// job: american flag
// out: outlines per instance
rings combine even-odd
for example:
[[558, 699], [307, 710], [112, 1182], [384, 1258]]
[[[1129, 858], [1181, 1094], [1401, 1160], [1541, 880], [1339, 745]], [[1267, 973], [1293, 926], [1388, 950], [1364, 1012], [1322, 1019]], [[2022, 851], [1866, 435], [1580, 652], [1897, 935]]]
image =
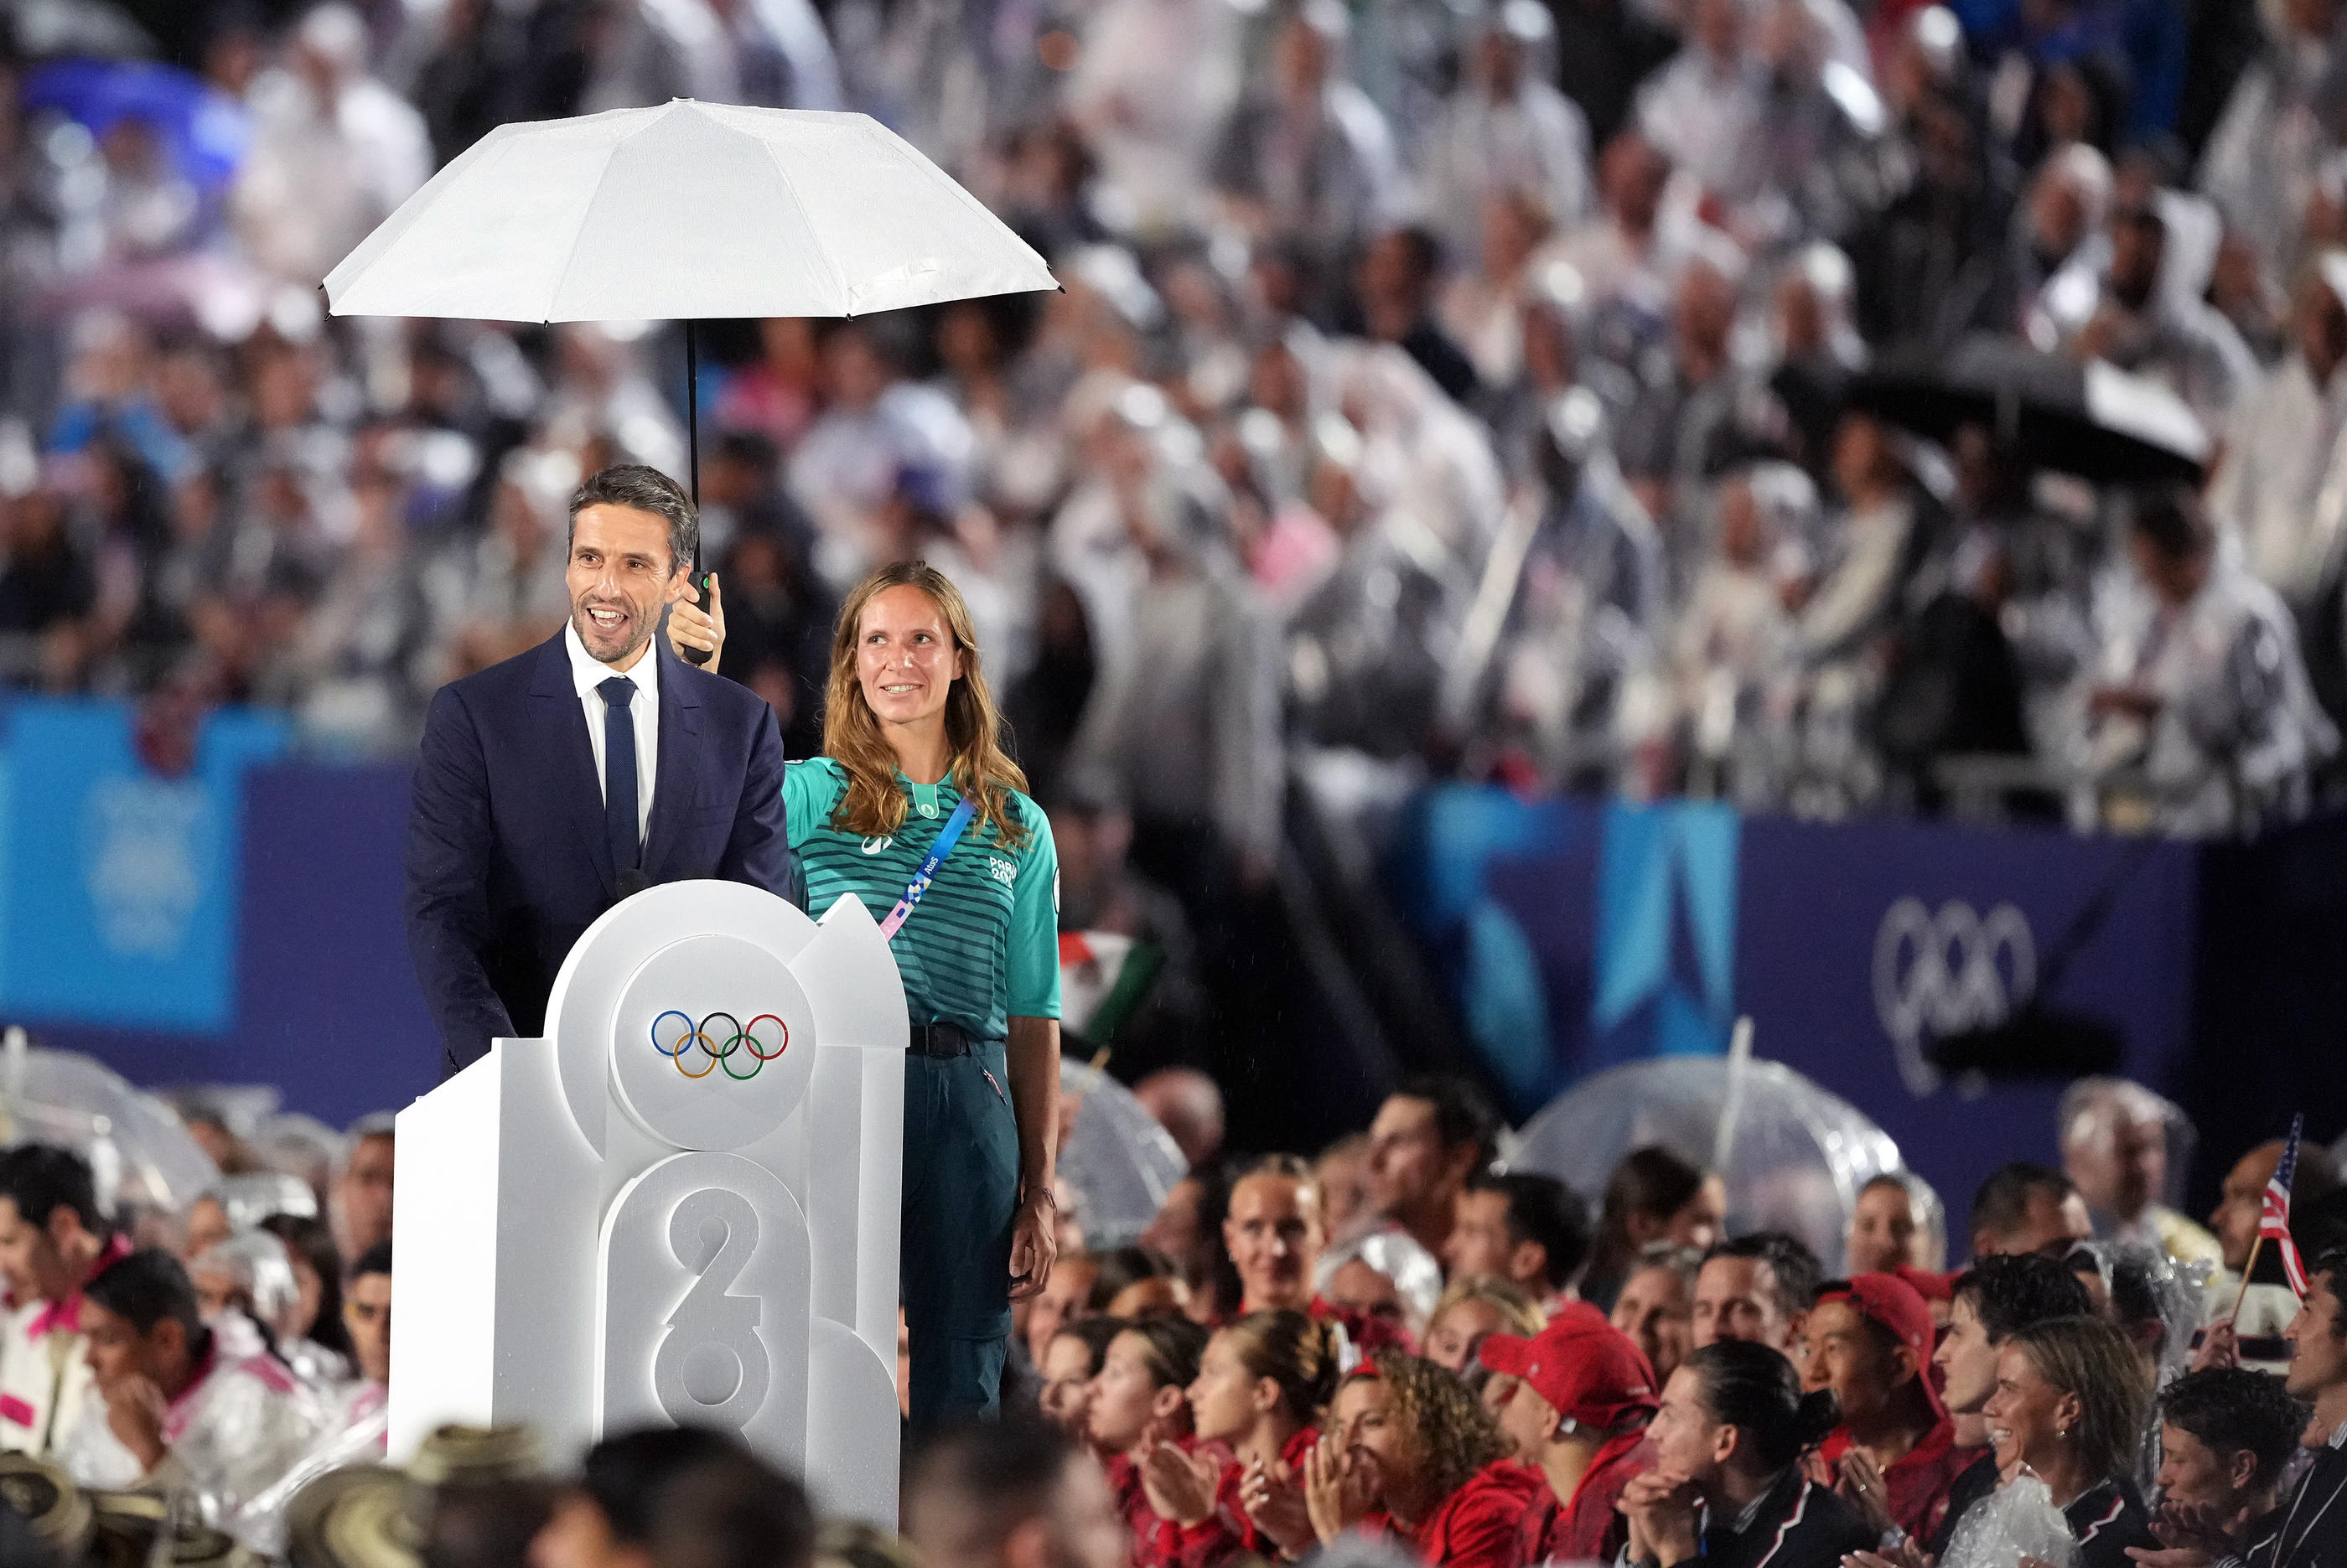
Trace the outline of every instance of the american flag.
[[2296, 1296], [2303, 1299], [2309, 1286], [2302, 1262], [2291, 1236], [2290, 1226], [2291, 1193], [2303, 1122], [2302, 1113], [2295, 1115], [2283, 1153], [2262, 1194], [2259, 1235], [2276, 1245], [2289, 1283]]

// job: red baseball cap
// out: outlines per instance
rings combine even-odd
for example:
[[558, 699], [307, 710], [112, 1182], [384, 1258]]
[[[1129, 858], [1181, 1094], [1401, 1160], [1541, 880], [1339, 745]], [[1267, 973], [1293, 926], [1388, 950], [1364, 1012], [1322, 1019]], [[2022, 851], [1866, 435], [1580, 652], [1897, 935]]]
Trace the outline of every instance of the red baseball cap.
[[1952, 1301], [1955, 1274], [1926, 1271], [1902, 1264], [1890, 1271], [1894, 1276], [1907, 1283], [1928, 1303]]
[[1647, 1358], [1635, 1344], [1586, 1303], [1568, 1303], [1539, 1335], [1530, 1337], [1495, 1334], [1481, 1341], [1478, 1358], [1491, 1370], [1519, 1377], [1575, 1425], [1603, 1432], [1633, 1410], [1654, 1411], [1658, 1402], [1656, 1380]]
[[1868, 1273], [1846, 1281], [1829, 1282], [1818, 1294], [1817, 1304], [1837, 1301], [1846, 1302], [1866, 1318], [1882, 1327], [1916, 1357], [1917, 1375], [1936, 1411], [1941, 1409], [1940, 1397], [1931, 1378], [1932, 1358], [1936, 1339], [1936, 1327], [1923, 1295], [1905, 1279], [1890, 1273]]

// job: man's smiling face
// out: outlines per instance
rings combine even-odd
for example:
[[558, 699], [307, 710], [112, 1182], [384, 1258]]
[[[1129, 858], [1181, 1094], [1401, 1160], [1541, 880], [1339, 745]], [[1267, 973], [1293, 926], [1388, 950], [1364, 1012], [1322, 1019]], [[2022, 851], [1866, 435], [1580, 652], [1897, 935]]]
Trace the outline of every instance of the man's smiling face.
[[664, 606], [685, 596], [691, 563], [672, 559], [669, 521], [655, 513], [619, 504], [597, 503], [580, 509], [574, 521], [566, 576], [573, 625], [591, 658], [617, 668], [630, 668], [655, 632]]

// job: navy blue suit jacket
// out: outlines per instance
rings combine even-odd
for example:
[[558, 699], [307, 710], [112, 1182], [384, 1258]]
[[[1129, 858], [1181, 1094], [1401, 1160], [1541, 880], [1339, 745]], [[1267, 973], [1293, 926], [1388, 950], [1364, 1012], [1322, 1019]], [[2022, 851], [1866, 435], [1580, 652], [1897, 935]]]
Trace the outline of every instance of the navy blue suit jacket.
[[[452, 1071], [487, 1053], [492, 1038], [541, 1035], [550, 987], [573, 942], [619, 898], [587, 724], [561, 634], [536, 649], [441, 688], [429, 708], [414, 787], [405, 862], [406, 920], [411, 954]], [[784, 750], [772, 709], [745, 687], [681, 661], [657, 634], [651, 646], [659, 660], [658, 764], [641, 870], [647, 885], [701, 878], [732, 879], [790, 897], [792, 871], [783, 795]]]

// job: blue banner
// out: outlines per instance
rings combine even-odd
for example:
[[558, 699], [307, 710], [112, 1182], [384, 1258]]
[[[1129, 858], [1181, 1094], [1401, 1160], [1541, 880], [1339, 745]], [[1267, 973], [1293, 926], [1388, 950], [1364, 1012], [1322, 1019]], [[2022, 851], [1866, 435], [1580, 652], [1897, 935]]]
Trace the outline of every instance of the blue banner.
[[1789, 1065], [1875, 1118], [1948, 1204], [1956, 1230], [1980, 1179], [2008, 1159], [2055, 1160], [2056, 1082], [1947, 1081], [1925, 1055], [1931, 1040], [1999, 1021], [2041, 981], [2050, 1003], [2114, 1026], [2126, 1044], [2121, 1071], [2159, 1088], [2177, 1081], [2190, 1039], [2197, 928], [2196, 850], [2184, 845], [1880, 820], [1824, 825], [1739, 817], [1723, 805], [1520, 799], [1499, 790], [1448, 787], [1427, 797], [1404, 851], [1403, 907], [1413, 911], [1479, 1050], [1520, 1121], [1588, 1072], [1647, 1055], [1720, 1052], [1738, 1014], [1754, 1018], [1758, 1054]]
[[289, 729], [280, 716], [229, 710], [210, 716], [195, 737], [190, 765], [175, 777], [149, 764], [151, 757], [171, 762], [172, 738], [148, 733], [144, 756], [137, 713], [129, 704], [24, 700], [9, 707], [0, 764], [0, 1010], [30, 1021], [58, 1020], [138, 1029], [214, 1032], [227, 1029], [234, 1011], [234, 958], [240, 915], [240, 835], [244, 778], [251, 767], [284, 751]]
[[2034, 988], [2045, 986], [2047, 1005], [2115, 1027], [2123, 1043], [2122, 1075], [2172, 1091], [2190, 1041], [2197, 929], [2196, 849], [2187, 845], [2088, 837], [2040, 828], [1994, 830], [1883, 820], [1824, 825], [1756, 818], [1743, 826], [1736, 989], [1738, 1009], [1755, 1018], [1757, 1053], [1788, 1063], [1861, 1109], [1897, 1141], [1908, 1163], [1939, 1189], [1957, 1232], [1979, 1181], [2008, 1160], [2058, 1163], [2055, 1108], [2064, 1084], [2058, 1078], [2026, 1082], [1949, 1080], [1924, 1055], [1930, 1040], [2000, 1021]]

